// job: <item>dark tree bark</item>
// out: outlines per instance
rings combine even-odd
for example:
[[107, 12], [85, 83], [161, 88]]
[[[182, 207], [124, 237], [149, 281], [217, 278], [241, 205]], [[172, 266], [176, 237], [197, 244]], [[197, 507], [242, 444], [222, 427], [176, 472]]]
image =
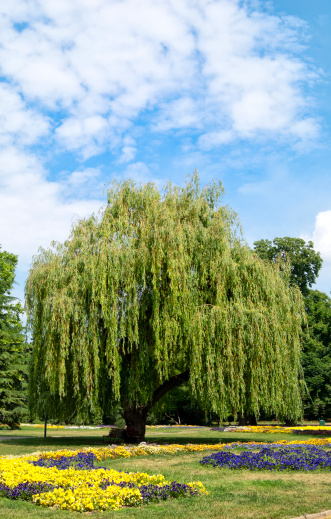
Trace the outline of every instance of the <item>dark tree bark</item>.
[[124, 419], [126, 424], [125, 437], [126, 441], [141, 442], [145, 440], [146, 422], [147, 415], [150, 409], [170, 390], [189, 380], [189, 370], [188, 370], [180, 374], [171, 377], [155, 390], [151, 400], [146, 405], [134, 403], [126, 405], [124, 409]]
[[253, 414], [249, 414], [248, 416], [249, 424], [252, 425], [256, 426], [258, 425], [257, 422], [256, 416]]
[[238, 413], [238, 423], [240, 426], [251, 425], [257, 425], [257, 421], [255, 415], [253, 414]]
[[286, 419], [285, 421], [285, 425], [288, 427], [295, 426], [298, 424], [298, 421], [297, 421], [290, 419]]
[[239, 413], [238, 416], [238, 424], [239, 426], [243, 426], [248, 425], [247, 420], [247, 418], [245, 414], [243, 413]]
[[124, 436], [126, 441], [133, 443], [144, 441], [145, 437], [146, 425], [146, 419], [148, 410], [146, 405], [142, 405], [138, 406], [134, 404], [130, 406], [128, 405], [124, 410], [124, 417], [126, 425], [125, 436]]

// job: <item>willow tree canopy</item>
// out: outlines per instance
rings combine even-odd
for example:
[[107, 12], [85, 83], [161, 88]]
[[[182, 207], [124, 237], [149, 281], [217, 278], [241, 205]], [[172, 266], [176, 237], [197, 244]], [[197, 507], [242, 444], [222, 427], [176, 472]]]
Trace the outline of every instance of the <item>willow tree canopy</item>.
[[108, 203], [100, 215], [79, 221], [64, 244], [53, 244], [52, 250], [42, 250], [34, 260], [26, 286], [28, 318], [33, 336], [34, 352], [31, 380], [33, 402], [39, 410], [49, 406], [50, 412], [68, 416], [75, 412], [86, 412], [96, 406], [119, 400], [132, 409], [151, 406], [166, 390], [180, 382], [180, 377], [188, 379], [192, 394], [204, 408], [215, 411], [222, 417], [241, 411], [258, 414], [261, 409], [285, 418], [297, 418], [302, 410], [298, 383], [300, 339], [303, 306], [299, 290], [290, 288], [277, 269], [259, 259], [242, 241], [235, 214], [227, 207], [219, 205], [223, 190], [219, 181], [200, 190], [198, 175], [194, 174], [182, 189], [169, 184], [162, 195], [154, 184], [137, 185], [132, 181], [114, 183], [108, 193]]

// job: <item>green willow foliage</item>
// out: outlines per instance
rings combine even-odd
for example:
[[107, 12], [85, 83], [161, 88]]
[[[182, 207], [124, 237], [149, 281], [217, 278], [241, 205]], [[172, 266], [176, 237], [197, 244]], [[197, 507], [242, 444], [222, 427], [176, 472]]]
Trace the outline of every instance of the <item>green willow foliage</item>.
[[31, 378], [32, 407], [67, 417], [76, 412], [89, 413], [99, 405], [104, 409], [108, 402], [121, 400], [127, 405], [140, 405], [149, 403], [155, 390], [170, 377], [189, 370], [189, 383], [193, 397], [206, 409], [216, 412], [222, 417], [244, 410], [258, 415], [260, 409], [276, 413], [279, 417], [296, 419], [301, 414], [301, 401], [299, 385], [300, 365], [299, 361], [301, 325], [304, 312], [302, 298], [297, 288], [290, 288], [275, 267], [259, 259], [242, 241], [236, 216], [230, 209], [219, 204], [223, 191], [221, 183], [216, 182], [201, 190], [196, 172], [182, 189], [169, 184], [162, 195], [153, 183], [140, 186], [131, 181], [113, 184], [108, 194], [108, 204], [99, 216], [79, 221], [64, 244], [53, 244], [52, 250], [42, 250], [34, 260], [26, 286], [28, 321], [35, 341]]

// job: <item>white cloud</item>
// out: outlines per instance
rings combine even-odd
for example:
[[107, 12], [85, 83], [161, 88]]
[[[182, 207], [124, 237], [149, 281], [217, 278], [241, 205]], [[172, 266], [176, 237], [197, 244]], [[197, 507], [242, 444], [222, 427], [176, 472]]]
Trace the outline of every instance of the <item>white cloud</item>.
[[121, 156], [118, 161], [120, 163], [124, 163], [132, 161], [135, 157], [137, 152], [136, 142], [135, 141], [130, 135], [126, 135], [123, 139], [123, 143], [122, 152]]
[[331, 210], [327, 210], [320, 212], [316, 215], [314, 229], [311, 235], [303, 234], [300, 237], [306, 241], [312, 241], [314, 244], [314, 250], [320, 252], [323, 261], [322, 268], [317, 279], [316, 284], [313, 288], [320, 290], [327, 293], [330, 297], [331, 291]]
[[[193, 149], [186, 161], [197, 158], [202, 151], [228, 145], [238, 139], [253, 139], [262, 136], [295, 144], [317, 137], [319, 130], [318, 122], [310, 113], [310, 97], [306, 95], [307, 86], [315, 79], [312, 69], [296, 53], [300, 48], [303, 25], [297, 18], [275, 16], [261, 11], [260, 4], [234, 0], [65, 0], [17, 0], [0, 4], [0, 215], [1, 243], [4, 248], [20, 255], [26, 265], [40, 245], [47, 247], [52, 239], [62, 241], [68, 236], [74, 215], [83, 217], [100, 208], [106, 168], [86, 166], [85, 160], [109, 150], [116, 155], [118, 165], [129, 164], [120, 176], [143, 182], [155, 180], [152, 163], [155, 159], [153, 139], [149, 137], [149, 161], [138, 160], [139, 138], [144, 139], [148, 131], [156, 134], [154, 141], [160, 143], [164, 134], [176, 130], [182, 135], [189, 130]], [[49, 173], [43, 166], [45, 157], [52, 168], [62, 152], [76, 154], [82, 159], [81, 167], [65, 172], [55, 181], [49, 181]], [[155, 179], [160, 188], [166, 179]], [[192, 129], [199, 145], [193, 145]], [[260, 186], [244, 186], [247, 192]]]
[[95, 182], [98, 178], [100, 175], [100, 170], [96, 168], [87, 168], [83, 170], [78, 170], [71, 173], [68, 179], [68, 184], [70, 184], [74, 186], [78, 186], [84, 184], [88, 181], [92, 181]]
[[315, 220], [315, 225], [313, 233], [311, 239], [313, 241], [315, 249], [320, 252], [322, 257], [325, 262], [331, 266], [331, 210], [327, 210], [318, 213]]
[[127, 146], [123, 146], [122, 150], [122, 154], [119, 160], [119, 163], [132, 161], [135, 157], [137, 150], [137, 148], [133, 146], [125, 145]]
[[34, 109], [28, 109], [19, 93], [5, 83], [0, 83], [0, 146], [6, 146], [15, 143], [22, 146], [34, 144], [41, 137], [48, 133], [49, 129], [49, 123], [47, 118], [40, 114]]
[[231, 130], [222, 130], [218, 131], [210, 132], [204, 134], [199, 138], [198, 142], [200, 147], [204, 150], [209, 150], [215, 147], [222, 145], [228, 144], [235, 139], [235, 133]]
[[312, 73], [303, 62], [292, 57], [288, 52], [291, 46], [296, 44], [295, 35], [296, 19], [292, 19], [293, 29], [280, 18], [266, 14], [254, 13], [250, 16], [234, 2], [222, 2], [222, 9], [215, 3], [211, 2], [206, 9], [207, 21], [202, 26], [200, 33], [200, 47], [205, 57], [204, 72], [209, 94], [209, 101], [221, 121], [221, 128], [227, 122], [233, 132], [233, 137], [250, 138], [267, 133], [269, 137], [290, 136], [293, 140], [316, 137], [316, 127], [306, 124], [305, 132], [297, 125], [303, 120], [302, 111], [306, 108], [307, 102], [298, 85], [298, 81], [312, 78]]
[[72, 0], [68, 2], [61, 0], [19, 0], [0, 6], [0, 32], [1, 36], [0, 59], [2, 76], [6, 77], [28, 104], [32, 102], [57, 122], [56, 138], [62, 147], [80, 153], [85, 158], [116, 148], [124, 161], [134, 160], [135, 148], [122, 142], [122, 137], [141, 114], [145, 114], [147, 126], [161, 132], [177, 129], [195, 129], [203, 134], [199, 142], [205, 148], [207, 140], [216, 147], [237, 138], [250, 139], [262, 134], [270, 138], [285, 138], [292, 142], [313, 139], [318, 132], [318, 123], [309, 114], [309, 100], [301, 86], [315, 78], [312, 70], [294, 54], [299, 48], [303, 22], [293, 17], [280, 17], [260, 11], [259, 3], [254, 11], [252, 2], [243, 3], [236, 0], [113, 0]]
[[[19, 255], [20, 265], [29, 266], [32, 254], [36, 254], [39, 246], [48, 247], [53, 240], [64, 241], [69, 235], [71, 226], [75, 218], [85, 217], [98, 210], [102, 204], [103, 200], [75, 200], [64, 201], [63, 187], [60, 183], [47, 181], [43, 168], [36, 158], [12, 147], [0, 150], [0, 216], [1, 244], [2, 248]], [[78, 182], [78, 174], [76, 171], [70, 180], [73, 184]], [[85, 180], [91, 176], [93, 172], [85, 172]]]
[[155, 125], [154, 129], [159, 132], [167, 131], [173, 129], [186, 128], [184, 129], [195, 128], [201, 128], [203, 120], [203, 114], [199, 114], [200, 109], [197, 102], [189, 97], [183, 97], [167, 103], [160, 106], [158, 120]]
[[84, 118], [71, 117], [64, 121], [64, 123], [56, 130], [56, 134], [60, 143], [68, 150], [81, 150], [84, 159], [86, 159], [101, 152], [103, 148], [103, 144], [109, 133], [107, 122], [105, 118], [99, 115], [95, 115]]
[[[99, 168], [84, 168], [71, 172], [62, 172], [58, 181], [52, 182], [46, 179], [46, 172], [38, 160], [32, 155], [21, 151], [14, 147], [0, 150], [0, 227], [1, 231], [0, 244], [3, 249], [19, 255], [19, 269], [27, 270], [31, 262], [32, 255], [36, 254], [40, 246], [48, 248], [52, 240], [62, 242], [69, 237], [72, 224], [78, 219], [90, 216], [93, 212], [97, 213], [106, 202], [105, 192], [108, 186], [103, 179]], [[152, 171], [145, 163], [138, 162], [129, 165], [123, 174], [118, 174], [117, 178], [132, 178], [137, 182], [143, 182], [156, 181]], [[156, 179], [157, 183], [161, 188], [165, 181]]]
[[148, 165], [143, 162], [134, 162], [136, 163], [129, 164], [125, 170], [122, 174], [116, 176], [125, 179], [132, 179], [139, 184], [140, 183], [144, 184], [145, 183], [151, 182], [155, 183], [160, 190], [161, 190], [168, 180], [167, 178], [157, 178], [154, 173], [153, 169], [153, 165]]
[[70, 200], [72, 202], [79, 199], [93, 199], [91, 198], [99, 199], [105, 190], [106, 186], [105, 180], [103, 180], [103, 172], [101, 168], [95, 168], [89, 167], [87, 168], [81, 168], [73, 172], [63, 171], [59, 177], [59, 187], [61, 194], [62, 200], [66, 200], [66, 204]]
[[317, 138], [320, 132], [320, 128], [318, 123], [315, 119], [311, 117], [307, 117], [292, 124], [292, 130], [295, 135], [304, 143], [306, 140], [313, 139]]

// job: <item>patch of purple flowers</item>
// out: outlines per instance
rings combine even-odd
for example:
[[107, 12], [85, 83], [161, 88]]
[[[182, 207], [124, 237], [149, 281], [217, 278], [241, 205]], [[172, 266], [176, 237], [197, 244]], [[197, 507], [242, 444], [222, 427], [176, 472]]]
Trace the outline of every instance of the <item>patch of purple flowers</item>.
[[56, 486], [43, 482], [34, 482], [32, 483], [27, 482], [19, 484], [15, 487], [10, 487], [0, 483], [0, 496], [15, 500], [15, 499], [30, 500], [33, 495], [53, 490]]
[[224, 451], [217, 452], [203, 458], [200, 462], [202, 464], [210, 464], [214, 467], [224, 467], [232, 469], [267, 470], [288, 470], [313, 471], [319, 469], [331, 471], [331, 451], [326, 451], [318, 447], [311, 445], [296, 445], [294, 446], [278, 446], [278, 448], [267, 446], [263, 446], [259, 452], [243, 452], [238, 455]]
[[166, 485], [163, 487], [159, 487], [156, 485], [143, 485], [138, 488], [140, 492], [144, 503], [148, 503], [152, 502], [157, 503], [160, 501], [164, 501], [167, 499], [175, 499], [179, 497], [191, 497], [197, 494], [199, 491], [195, 490], [187, 485], [179, 483], [173, 481], [170, 485]]
[[185, 484], [181, 484], [174, 481], [170, 485], [166, 485], [161, 487], [154, 485], [144, 485], [139, 487], [139, 490], [142, 496], [144, 503], [155, 502], [166, 500], [170, 498], [189, 497], [196, 495], [198, 491], [193, 489], [189, 486]]
[[64, 456], [57, 458], [44, 458], [42, 457], [34, 461], [29, 462], [35, 466], [48, 468], [55, 467], [60, 470], [65, 470], [69, 468], [74, 468], [77, 470], [89, 470], [103, 468], [105, 467], [95, 467], [94, 464], [97, 459], [94, 453], [89, 452], [85, 453], [80, 452], [75, 455], [71, 456]]
[[192, 489], [189, 485], [177, 483], [176, 480], [168, 485], [161, 486], [153, 485], [146, 485], [136, 486], [134, 483], [130, 482], [127, 483], [123, 481], [119, 483], [115, 483], [112, 481], [107, 480], [102, 483], [101, 488], [106, 489], [110, 485], [116, 485], [122, 488], [138, 488], [141, 494], [144, 503], [157, 502], [163, 501], [172, 498], [187, 497], [191, 497], [197, 494], [199, 491]]

